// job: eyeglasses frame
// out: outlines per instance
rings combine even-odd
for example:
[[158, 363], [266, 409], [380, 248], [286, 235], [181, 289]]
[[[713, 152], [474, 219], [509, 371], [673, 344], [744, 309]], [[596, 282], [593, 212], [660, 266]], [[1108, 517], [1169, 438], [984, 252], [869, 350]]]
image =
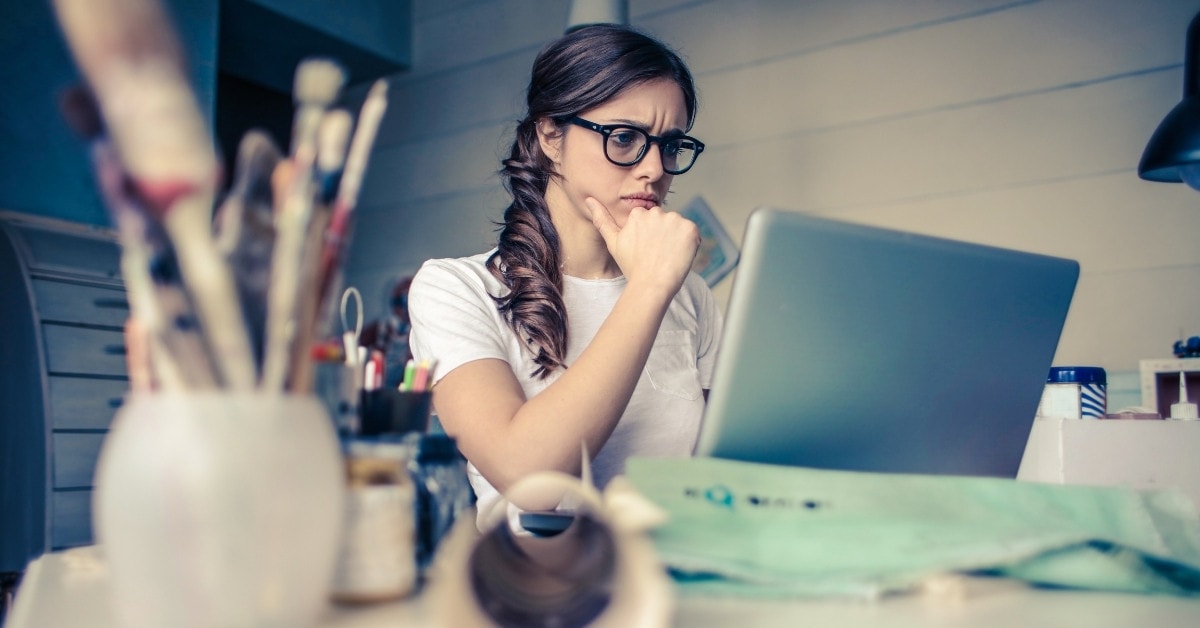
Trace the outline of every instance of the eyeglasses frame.
[[[606, 159], [615, 165], [626, 167], [631, 167], [641, 162], [647, 154], [650, 144], [658, 144], [661, 158], [664, 142], [684, 141], [693, 143], [695, 154], [691, 162], [685, 169], [673, 171], [666, 168], [664, 158], [663, 163], [664, 171], [672, 175], [682, 175], [692, 168], [705, 148], [704, 143], [693, 137], [682, 134], [668, 137], [652, 135], [643, 129], [627, 124], [602, 125], [582, 118], [578, 116], [571, 116], [565, 120], [574, 125], [594, 131], [604, 137], [603, 151]], [[647, 140], [634, 160], [626, 163], [619, 162], [610, 157], [608, 151], [608, 142], [611, 135], [618, 130], [632, 130], [645, 136]]]

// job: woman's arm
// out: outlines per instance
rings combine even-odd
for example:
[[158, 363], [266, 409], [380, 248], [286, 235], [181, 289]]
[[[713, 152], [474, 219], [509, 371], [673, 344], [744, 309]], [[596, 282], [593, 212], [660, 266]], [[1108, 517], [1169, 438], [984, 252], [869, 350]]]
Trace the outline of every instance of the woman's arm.
[[509, 364], [496, 358], [468, 362], [446, 374], [434, 387], [434, 402], [440, 421], [464, 454], [494, 487], [503, 492], [510, 484], [533, 471], [554, 469], [578, 475], [581, 462], [581, 443], [593, 457], [614, 430], [634, 390], [668, 306], [690, 268], [700, 238], [694, 224], [680, 216], [657, 208], [633, 212], [622, 229], [617, 227], [608, 211], [597, 204], [593, 209], [595, 222], [627, 280], [625, 289], [591, 343], [559, 378], [533, 399], [527, 399]]

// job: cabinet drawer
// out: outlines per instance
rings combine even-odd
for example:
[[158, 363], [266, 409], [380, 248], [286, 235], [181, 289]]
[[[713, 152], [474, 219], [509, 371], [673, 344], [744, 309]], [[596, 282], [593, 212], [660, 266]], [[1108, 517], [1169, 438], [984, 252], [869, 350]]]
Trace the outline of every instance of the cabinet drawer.
[[52, 437], [53, 446], [54, 488], [74, 488], [91, 487], [96, 464], [105, 434], [81, 433], [55, 433]]
[[52, 429], [108, 429], [117, 410], [123, 403], [128, 387], [127, 381], [55, 376], [49, 376], [48, 380], [49, 386], [49, 405], [48, 409]]
[[48, 370], [53, 373], [70, 373], [112, 375], [124, 376], [126, 372], [124, 339], [122, 332], [75, 327], [51, 324], [43, 324], [42, 328], [46, 347]]
[[14, 230], [27, 247], [27, 261], [32, 269], [93, 276], [110, 280], [118, 280], [120, 276], [120, 246], [106, 235], [86, 236], [80, 234], [59, 232], [33, 227], [15, 226]]
[[91, 508], [92, 490], [82, 491], [57, 491], [53, 493], [52, 518], [50, 529], [50, 547], [55, 550], [92, 543]]
[[36, 299], [36, 305], [41, 319], [50, 321], [123, 327], [130, 312], [125, 292], [117, 289], [83, 285], [49, 280], [35, 279], [31, 281]]

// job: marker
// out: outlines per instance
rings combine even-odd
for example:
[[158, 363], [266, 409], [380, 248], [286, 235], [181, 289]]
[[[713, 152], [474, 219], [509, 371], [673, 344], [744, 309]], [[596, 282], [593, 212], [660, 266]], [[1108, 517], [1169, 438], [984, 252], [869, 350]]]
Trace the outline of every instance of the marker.
[[429, 376], [429, 365], [427, 361], [422, 361], [418, 364], [413, 381], [413, 391], [418, 393], [427, 391], [427, 384]]
[[409, 359], [406, 363], [403, 380], [400, 384], [399, 389], [402, 392], [410, 392], [414, 391], [414, 384], [416, 373], [416, 364], [413, 359]]
[[364, 390], [369, 391], [373, 391], [378, 389], [382, 386], [383, 376], [383, 353], [376, 351], [372, 351], [366, 362], [364, 372]]

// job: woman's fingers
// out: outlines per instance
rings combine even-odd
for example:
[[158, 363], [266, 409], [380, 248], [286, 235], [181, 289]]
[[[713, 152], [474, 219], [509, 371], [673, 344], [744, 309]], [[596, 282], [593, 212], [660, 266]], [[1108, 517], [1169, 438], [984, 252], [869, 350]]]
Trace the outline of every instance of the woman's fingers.
[[592, 214], [593, 223], [599, 231], [614, 259], [628, 279], [644, 278], [671, 285], [676, 289], [690, 268], [699, 244], [699, 233], [696, 225], [678, 213], [665, 211], [658, 207], [634, 210], [627, 216], [624, 226], [618, 226], [611, 213], [604, 205], [590, 197], [584, 200]]
[[605, 206], [595, 199], [588, 196], [585, 200], [586, 205], [591, 212], [592, 221], [611, 250], [615, 239], [620, 230], [609, 210]]

